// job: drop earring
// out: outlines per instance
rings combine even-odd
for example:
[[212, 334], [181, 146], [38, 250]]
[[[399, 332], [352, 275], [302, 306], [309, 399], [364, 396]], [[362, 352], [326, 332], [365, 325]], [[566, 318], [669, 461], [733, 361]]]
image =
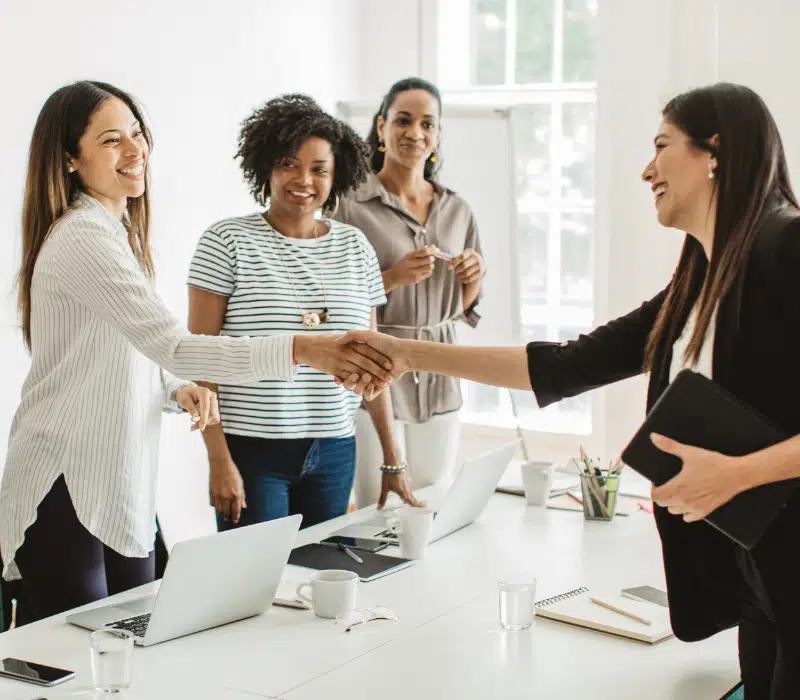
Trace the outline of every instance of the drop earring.
[[379, 152], [384, 153], [385, 153], [386, 149], [384, 144], [383, 142], [379, 142], [378, 149]]
[[437, 157], [435, 149], [430, 156], [430, 160], [432, 163], [436, 163], [437, 161]]
[[260, 198], [261, 204], [262, 206], [266, 206], [265, 190], [266, 186], [266, 182], [263, 183], [260, 193]]
[[715, 176], [714, 170], [711, 162], [709, 162], [708, 175], [708, 179], [710, 180], [714, 180]]

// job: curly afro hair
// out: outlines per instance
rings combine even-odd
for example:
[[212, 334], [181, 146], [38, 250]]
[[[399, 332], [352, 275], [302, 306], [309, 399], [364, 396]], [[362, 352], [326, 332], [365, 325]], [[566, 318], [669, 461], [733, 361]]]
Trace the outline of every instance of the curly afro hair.
[[271, 172], [280, 159], [295, 154], [309, 137], [318, 137], [330, 142], [335, 162], [333, 183], [325, 208], [332, 209], [337, 197], [345, 194], [365, 181], [369, 170], [368, 161], [369, 150], [364, 142], [350, 126], [328, 114], [309, 96], [301, 94], [286, 94], [270, 100], [244, 120], [238, 141], [238, 149], [235, 158], [241, 159], [241, 167], [252, 195], [259, 203], [263, 186], [265, 198], [269, 196]]

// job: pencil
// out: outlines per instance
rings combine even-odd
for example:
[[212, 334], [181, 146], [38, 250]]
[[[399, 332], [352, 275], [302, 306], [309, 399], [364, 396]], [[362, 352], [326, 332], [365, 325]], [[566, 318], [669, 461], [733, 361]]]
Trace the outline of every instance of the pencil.
[[566, 494], [567, 496], [575, 501], [580, 504], [583, 505], [583, 500], [579, 497], [567, 490]]
[[616, 607], [610, 604], [595, 598], [590, 597], [589, 600], [593, 603], [619, 614], [639, 622], [646, 625], [652, 625], [652, 621], [641, 617], [621, 608]]

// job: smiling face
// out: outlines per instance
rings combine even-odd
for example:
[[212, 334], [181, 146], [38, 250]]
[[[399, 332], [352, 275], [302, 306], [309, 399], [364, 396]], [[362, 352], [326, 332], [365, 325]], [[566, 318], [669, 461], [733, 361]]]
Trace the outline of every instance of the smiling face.
[[328, 199], [332, 188], [334, 175], [334, 158], [331, 144], [324, 139], [317, 137], [310, 137], [301, 146], [294, 155], [281, 157], [274, 167], [270, 176], [270, 209], [278, 209], [283, 216], [292, 218], [305, 217], [311, 215], [323, 206]]
[[92, 116], [84, 133], [79, 140], [79, 154], [67, 157], [68, 167], [77, 174], [85, 191], [97, 199], [112, 213], [121, 217], [126, 208], [128, 199], [141, 197], [145, 190], [147, 161], [149, 154], [149, 148], [140, 124], [131, 110], [124, 102], [116, 97], [108, 97], [98, 108]]
[[654, 195], [658, 221], [664, 226], [690, 232], [697, 222], [707, 215], [715, 190], [715, 180], [709, 178], [709, 172], [713, 173], [717, 165], [716, 158], [709, 152], [696, 148], [691, 142], [687, 134], [667, 121], [662, 121], [655, 139], [655, 156], [642, 173], [643, 180], [650, 184]]
[[411, 168], [422, 168], [431, 154], [438, 146], [440, 134], [440, 106], [436, 98], [424, 89], [412, 89], [398, 93], [393, 103], [389, 108], [386, 119], [378, 117], [377, 125], [379, 140], [384, 143], [386, 160]]

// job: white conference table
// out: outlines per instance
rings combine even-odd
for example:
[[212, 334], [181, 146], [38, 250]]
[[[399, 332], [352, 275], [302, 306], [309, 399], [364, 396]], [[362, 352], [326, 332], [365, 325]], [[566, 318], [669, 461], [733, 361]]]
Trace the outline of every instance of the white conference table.
[[[358, 605], [381, 604], [393, 609], [399, 621], [370, 623], [349, 633], [307, 611], [275, 607], [260, 616], [151, 647], [134, 649], [132, 685], [125, 700], [162, 700], [187, 697], [193, 700], [252, 700], [265, 697], [286, 700], [401, 698], [515, 699], [670, 700], [716, 700], [739, 679], [735, 630], [731, 630], [700, 643], [685, 644], [673, 638], [652, 646], [542, 619], [523, 632], [505, 631], [498, 624], [497, 579], [522, 573], [537, 577], [539, 599], [584, 586], [614, 590], [635, 585], [664, 585], [659, 542], [652, 516], [643, 512], [609, 522], [586, 522], [579, 513], [526, 506], [523, 498], [495, 493], [479, 521], [429, 546], [425, 559], [408, 568], [360, 586]], [[91, 698], [88, 632], [65, 623], [63, 614], [0, 635], [0, 657], [12, 656], [75, 670], [78, 676], [67, 684], [42, 692], [31, 685], [0, 679], [0, 698]], [[373, 514], [370, 508], [300, 531], [297, 545], [317, 541], [348, 522], [355, 522]], [[287, 566], [285, 578], [305, 581], [310, 571]], [[129, 599], [153, 591], [157, 583], [121, 595]], [[437, 493], [422, 494], [435, 504]]]

